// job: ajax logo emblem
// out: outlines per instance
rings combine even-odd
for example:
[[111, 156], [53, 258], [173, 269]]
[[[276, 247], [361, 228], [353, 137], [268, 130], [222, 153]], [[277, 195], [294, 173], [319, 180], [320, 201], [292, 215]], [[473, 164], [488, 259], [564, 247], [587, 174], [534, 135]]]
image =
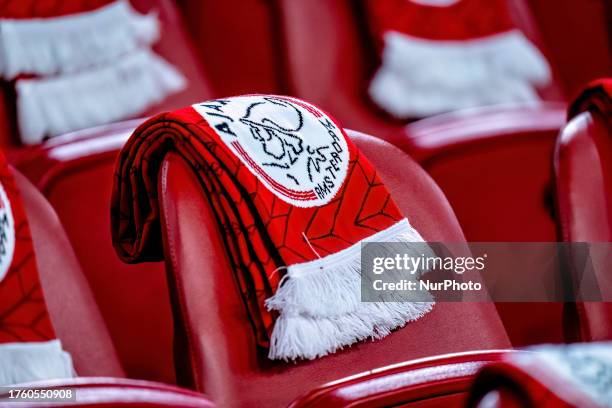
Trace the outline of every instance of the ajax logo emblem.
[[12, 262], [15, 246], [15, 226], [10, 202], [2, 184], [0, 184], [0, 281], [3, 279], [9, 270]]
[[277, 196], [287, 202], [300, 207], [310, 207], [323, 205], [331, 201], [341, 187], [347, 174], [349, 159], [348, 147], [343, 133], [329, 117], [315, 107], [305, 102], [288, 97], [278, 96], [259, 96], [255, 95], [208, 101], [192, 106], [216, 131], [222, 140], [253, 174]]

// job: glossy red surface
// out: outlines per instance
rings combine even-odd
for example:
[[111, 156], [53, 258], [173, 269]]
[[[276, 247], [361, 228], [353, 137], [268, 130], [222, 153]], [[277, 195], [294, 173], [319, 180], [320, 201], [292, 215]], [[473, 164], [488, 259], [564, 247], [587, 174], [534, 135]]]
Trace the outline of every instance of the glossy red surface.
[[612, 180], [610, 176], [612, 168], [612, 133], [601, 118], [596, 115], [586, 112], [572, 119], [560, 134], [555, 155], [555, 165], [556, 187], [560, 218], [561, 238], [565, 241], [574, 241], [607, 242], [612, 240], [612, 220], [609, 215], [612, 210]]
[[[72, 356], [77, 378], [48, 380], [18, 385], [22, 387], [53, 389], [71, 388], [77, 393], [76, 400], [64, 403], [17, 403], [23, 406], [62, 406], [105, 407], [130, 406], [147, 407], [214, 407], [211, 401], [201, 394], [165, 384], [121, 378], [125, 375], [92, 294], [63, 228], [55, 212], [38, 190], [21, 173], [15, 172], [15, 177], [27, 213], [42, 286], [52, 323], [64, 349]], [[4, 388], [0, 393], [0, 406], [14, 406], [15, 402], [4, 402], [10, 389]]]
[[51, 319], [58, 337], [62, 342], [63, 348], [71, 353], [77, 374], [85, 376], [100, 375], [122, 377], [124, 373], [102, 318], [64, 230], [54, 210], [35, 187], [17, 171], [15, 177], [17, 185], [20, 190], [28, 218], [42, 286]]
[[[560, 134], [555, 153], [556, 196], [559, 218], [560, 239], [567, 242], [610, 242], [612, 238], [612, 177], [612, 131], [602, 118], [595, 114], [585, 112], [572, 119]], [[574, 305], [576, 309], [573, 314], [574, 321], [568, 323], [579, 332], [576, 340], [588, 341], [595, 340], [612, 340], [612, 303], [586, 302]], [[603, 297], [610, 299], [611, 278], [607, 268], [594, 268]], [[598, 263], [601, 267], [608, 264]]]
[[482, 366], [493, 361], [497, 361], [501, 356], [511, 351], [477, 351], [453, 354], [403, 363], [374, 370], [330, 383], [312, 390], [291, 404], [291, 408], [324, 407], [343, 407], [347, 406], [365, 408], [396, 406], [415, 407], [430, 406], [463, 407], [465, 403], [465, 398], [474, 376]]
[[[438, 304], [430, 314], [380, 341], [360, 343], [337, 354], [313, 361], [286, 363], [267, 360], [263, 351], [257, 349], [255, 340], [210, 209], [195, 176], [177, 155], [169, 154], [161, 171], [159, 185], [166, 264], [171, 277], [171, 289], [177, 333], [177, 364], [180, 374], [179, 381], [207, 393], [221, 406], [283, 406], [308, 390], [332, 380], [397, 362], [445, 353], [487, 348], [507, 348], [509, 342], [493, 305], [484, 303]], [[463, 235], [451, 208], [439, 189], [421, 168], [398, 149], [380, 140], [351, 131], [351, 136], [357, 145], [379, 170], [381, 177], [391, 192], [397, 204], [427, 240], [463, 241]]]
[[284, 72], [279, 60], [278, 49], [281, 39], [273, 1], [265, 0], [178, 0], [177, 5], [181, 9], [186, 28], [191, 35], [201, 64], [216, 95], [222, 97], [253, 93], [265, 93], [282, 94], [286, 93], [283, 84]]
[[[524, 107], [516, 106], [479, 108], [439, 115], [412, 123], [392, 139], [422, 165], [440, 187], [451, 204], [469, 242], [551, 242], [557, 239], [554, 209], [552, 157], [556, 138], [565, 121], [565, 107], [559, 104], [547, 104], [539, 107]], [[497, 303], [497, 308], [513, 345], [517, 346], [547, 342], [563, 341], [564, 306], [560, 303]], [[516, 318], [529, 313], [530, 319]]]
[[516, 106], [479, 108], [439, 115], [412, 123], [394, 137], [392, 142], [407, 151], [432, 177], [441, 188], [453, 207], [468, 241], [477, 242], [497, 241], [546, 242], [557, 240], [553, 214], [552, 183], [552, 157], [556, 138], [565, 121], [565, 109], [563, 105], [550, 104], [539, 107], [526, 107]]
[[508, 389], [504, 387], [500, 387], [500, 388], [493, 391], [486, 393], [477, 403], [477, 408], [523, 408], [525, 403]]
[[118, 259], [112, 246], [110, 234], [110, 212], [109, 207], [115, 156], [138, 122], [137, 120], [77, 132], [52, 139], [43, 145], [29, 150], [18, 158], [17, 167], [34, 182], [54, 208], [67, 233], [108, 328], [122, 363], [129, 377], [173, 383], [175, 379], [172, 352], [173, 327], [163, 262], [128, 265]]
[[[19, 158], [19, 166], [40, 188], [56, 210], [65, 227], [96, 298], [128, 376], [168, 382], [174, 382], [174, 372], [172, 358], [172, 322], [170, 313], [163, 264], [127, 265], [118, 260], [111, 246], [109, 224], [109, 203], [114, 159], [122, 143], [116, 132], [124, 131], [123, 140], [130, 134], [123, 124], [118, 124], [93, 131], [87, 130], [57, 139], [22, 155], [25, 159]], [[162, 35], [154, 50], [178, 68], [190, 81], [186, 90], [170, 97], [161, 104], [150, 109], [144, 114], [151, 114], [180, 107], [211, 97], [210, 87], [202, 72], [199, 58], [195, 53], [173, 0], [133, 0], [132, 4], [141, 12], [156, 11], [162, 24]], [[74, 140], [82, 139], [84, 134], [88, 141], [73, 143]], [[127, 127], [132, 129], [134, 122]]]
[[[602, 399], [605, 405], [605, 395], [598, 393], [606, 389], [606, 385], [595, 387], [587, 391], [585, 387], [586, 383], [595, 386], [601, 377], [593, 377], [585, 381], [579, 371], [589, 365], [588, 359], [583, 360], [581, 364], [566, 371], [540, 357], [534, 357], [536, 353], [526, 352], [518, 358], [512, 358], [518, 355], [508, 355], [497, 362], [493, 362], [483, 367], [475, 377], [468, 397], [466, 407], [495, 408], [535, 407], [566, 408], [574, 407], [587, 408], [599, 408], [603, 406], [598, 399]], [[573, 380], [569, 378], [574, 370], [577, 378]], [[590, 361], [598, 361], [597, 358]]]

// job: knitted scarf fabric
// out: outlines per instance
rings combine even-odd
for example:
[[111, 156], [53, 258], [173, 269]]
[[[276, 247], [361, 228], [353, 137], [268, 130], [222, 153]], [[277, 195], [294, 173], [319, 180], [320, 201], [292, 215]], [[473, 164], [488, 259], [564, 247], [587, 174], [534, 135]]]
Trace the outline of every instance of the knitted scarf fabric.
[[37, 1], [8, 0], [0, 3], [0, 79], [11, 82], [15, 89], [17, 121], [21, 142], [28, 144], [39, 143], [45, 138], [138, 115], [150, 107], [164, 100], [167, 96], [185, 88], [186, 80], [178, 70], [150, 49], [160, 35], [159, 21], [154, 13], [140, 14], [131, 7], [129, 1], [89, 0]]
[[73, 373], [71, 358], [66, 352], [62, 351], [60, 342], [56, 338], [47, 309], [40, 281], [28, 223], [19, 192], [4, 156], [0, 154], [0, 385], [4, 385], [44, 379], [71, 377]]
[[420, 317], [431, 309], [433, 302], [360, 302], [360, 243], [365, 240], [387, 242], [422, 242], [422, 238], [398, 209], [372, 166], [347, 137], [340, 125], [331, 117], [310, 103], [284, 96], [249, 95], [205, 102], [152, 118], [138, 128], [124, 147], [117, 161], [111, 213], [113, 241], [118, 255], [128, 262], [160, 259], [159, 208], [156, 191], [158, 170], [166, 152], [175, 150], [194, 171], [201, 181], [202, 193], [211, 205], [259, 345], [268, 348], [270, 359], [311, 359], [328, 354], [362, 339], [384, 337], [392, 330]]
[[551, 71], [546, 59], [514, 23], [507, 7], [507, 0], [365, 0], [365, 10], [373, 33], [381, 51], [381, 65], [370, 83], [369, 94], [375, 103], [390, 114], [400, 119], [416, 118], [458, 109], [493, 104], [540, 100], [536, 89], [551, 83]]

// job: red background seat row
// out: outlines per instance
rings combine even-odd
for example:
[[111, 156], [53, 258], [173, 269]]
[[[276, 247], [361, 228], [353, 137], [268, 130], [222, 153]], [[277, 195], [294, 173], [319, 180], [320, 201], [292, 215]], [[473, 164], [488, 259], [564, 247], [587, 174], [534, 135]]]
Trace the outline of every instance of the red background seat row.
[[[444, 191], [428, 181], [433, 207], [445, 207], [443, 219], [456, 237], [464, 233], [468, 240], [556, 240], [553, 195], [552, 156], [556, 135], [564, 123], [564, 106], [551, 104], [535, 108], [477, 109], [467, 113], [444, 115], [413, 123], [407, 127], [378, 113], [363, 96], [367, 77], [374, 66], [366, 60], [371, 53], [364, 45], [364, 33], [348, 0], [298, 2], [281, 0], [213, 1], [178, 1], [182, 16], [172, 0], [134, 0], [134, 4], [139, 10], [158, 9], [165, 32], [156, 50], [183, 71], [191, 83], [187, 90], [146, 113], [175, 108], [212, 97], [251, 92], [291, 93], [313, 101], [337, 116], [344, 124], [392, 141], [415, 159]], [[12, 155], [16, 164], [40, 188], [57, 211], [93, 291], [119, 357], [128, 376], [174, 382], [172, 319], [164, 266], [160, 264], [124, 265], [116, 259], [110, 243], [108, 207], [114, 157], [136, 121], [60, 137], [36, 148]], [[512, 2], [522, 27], [546, 50], [558, 73], [558, 82], [545, 92], [546, 99], [563, 100], [561, 88], [566, 95], [574, 92], [581, 81], [610, 71], [609, 41], [605, 38], [604, 1], [582, 2], [563, 0], [554, 18], [545, 4]], [[558, 305], [538, 308], [516, 305], [512, 308], [497, 307], [506, 329], [501, 327], [495, 310], [486, 311], [486, 333], [493, 327], [500, 331], [481, 343], [448, 345], [421, 351], [425, 354], [501, 344], [508, 345], [506, 331], [513, 345], [562, 340], [563, 309]], [[397, 152], [397, 160], [406, 162], [398, 168], [386, 170], [388, 177], [405, 177], [404, 172], [416, 172], [420, 180], [428, 179], [409, 158]], [[14, 142], [15, 133], [0, 115], [0, 142], [6, 145]], [[593, 23], [565, 34], [573, 11]], [[539, 331], [514, 317], [526, 311], [537, 318]], [[0, 100], [0, 114], [10, 114], [10, 100]], [[448, 198], [459, 222], [453, 216], [444, 196]], [[590, 63], [578, 64], [572, 58], [579, 58]], [[365, 149], [379, 149], [372, 141]]]

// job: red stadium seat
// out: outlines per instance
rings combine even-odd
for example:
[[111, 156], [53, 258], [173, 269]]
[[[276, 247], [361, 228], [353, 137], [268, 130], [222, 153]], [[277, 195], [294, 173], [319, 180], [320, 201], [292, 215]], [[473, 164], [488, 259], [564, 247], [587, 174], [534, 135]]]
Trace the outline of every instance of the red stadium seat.
[[412, 407], [463, 407], [472, 381], [478, 370], [486, 364], [497, 360], [509, 351], [478, 351], [453, 354], [418, 360], [390, 366], [335, 381], [312, 390], [292, 403], [290, 408], [304, 408], [324, 406], [329, 407], [338, 407], [355, 406], [373, 408], [393, 406]]
[[28, 218], [42, 286], [51, 319], [58, 337], [62, 341], [64, 349], [71, 353], [76, 371], [83, 376], [101, 375], [106, 376], [123, 377], [124, 373], [100, 313], [64, 230], [54, 210], [35, 187], [20, 174], [15, 172], [16, 183], [20, 190]]
[[[612, 130], [602, 117], [595, 113], [585, 112], [572, 119], [560, 134], [555, 154], [555, 171], [558, 214], [561, 239], [566, 242], [612, 242], [612, 181], [610, 177], [612, 170]], [[593, 302], [575, 303], [577, 309], [573, 315], [575, 319], [574, 325], [579, 331], [579, 337], [574, 340], [588, 341], [607, 340], [612, 339], [612, 303]], [[595, 275], [600, 284], [604, 299], [610, 299], [610, 275], [608, 270], [594, 267]]]
[[[395, 122], [375, 109], [366, 96], [367, 82], [375, 67], [375, 60], [365, 25], [355, 7], [356, 2], [345, 0], [334, 1], [320, 0], [300, 1], [276, 0], [282, 24], [286, 70], [286, 76], [290, 94], [312, 102], [332, 113], [347, 127], [373, 134], [386, 139], [402, 126], [402, 122]], [[511, 13], [518, 26], [533, 43], [543, 48], [528, 7], [524, 1], [508, 1]], [[559, 89], [554, 83], [540, 94], [544, 100], [558, 101], [563, 99]]]
[[[63, 348], [70, 353], [79, 378], [50, 380], [18, 385], [22, 387], [53, 389], [72, 388], [78, 395], [76, 401], [69, 401], [66, 405], [106, 407], [125, 406], [154, 407], [169, 406], [192, 407], [213, 407], [212, 403], [202, 395], [164, 384], [124, 379], [125, 375], [89, 287], [58, 217], [50, 205], [36, 188], [22, 175], [15, 171], [16, 183], [20, 191], [28, 218], [42, 286], [51, 319], [57, 335], [62, 342]], [[6, 401], [10, 388], [4, 387], [0, 392], [0, 406], [15, 406], [14, 402]], [[88, 378], [102, 375], [109, 378]], [[31, 401], [27, 406], [34, 406]]]
[[[133, 121], [73, 133], [55, 138], [12, 161], [40, 188], [59, 214], [100, 307], [125, 369], [130, 377], [169, 382], [175, 381], [172, 358], [172, 323], [163, 264], [127, 265], [117, 259], [111, 244], [108, 226], [108, 211], [113, 163], [117, 152], [138, 122]], [[418, 122], [409, 127], [411, 144], [401, 145], [429, 171], [448, 196], [470, 240], [554, 240], [554, 225], [544, 199], [550, 171], [549, 158], [557, 129], [563, 121], [560, 108], [549, 107], [538, 109], [509, 109], [485, 108], [462, 114], [443, 115]], [[548, 304], [534, 308], [530, 305], [497, 306], [514, 345], [532, 344], [539, 341], [557, 341], [561, 339], [561, 305]], [[531, 193], [517, 202], [513, 193], [528, 188]], [[490, 147], [496, 147], [497, 155], [489, 161], [483, 152]], [[528, 309], [534, 318], [528, 321], [515, 318]], [[531, 158], [532, 168], [524, 165], [527, 155]], [[484, 170], [493, 173], [490, 178], [483, 178]], [[471, 186], [477, 190], [469, 194], [463, 192]], [[499, 210], [512, 215], [497, 217]], [[473, 159], [480, 152], [481, 161]], [[481, 183], [471, 183], [475, 179], [480, 179]], [[157, 319], [147, 319], [152, 313]], [[516, 156], [523, 158], [518, 165]], [[532, 220], [523, 224], [522, 219]]]
[[408, 153], [428, 172], [444, 192], [455, 212], [468, 241], [473, 242], [501, 241], [506, 242], [547, 242], [556, 241], [556, 228], [552, 212], [553, 208], [552, 188], [552, 157], [556, 138], [565, 121], [565, 106], [558, 104], [548, 104], [537, 107], [512, 106], [476, 108], [435, 116], [412, 123], [397, 133], [391, 141]]
[[557, 184], [557, 193], [562, 240], [569, 242], [612, 242], [612, 221], [608, 215], [612, 209], [612, 181], [609, 177], [612, 161], [612, 132], [603, 119], [594, 113], [585, 112], [572, 119], [562, 131], [559, 137], [555, 154], [555, 173]]
[[585, 1], [579, 0], [558, 0], [554, 2], [544, 2], [536, 0], [528, 0], [534, 15], [537, 25], [549, 52], [550, 59], [558, 70], [561, 85], [564, 89], [566, 95], [571, 98], [578, 94], [584, 85], [597, 78], [609, 76], [612, 71], [612, 38], [610, 34], [610, 21], [612, 10], [612, 3], [606, 0]]
[[591, 346], [578, 343], [569, 345], [549, 345], [523, 352], [506, 354], [499, 360], [486, 365], [479, 370], [475, 377], [465, 406], [469, 408], [567, 407], [597, 408], [609, 405], [609, 392], [610, 388], [606, 369], [609, 343], [601, 343]]
[[[91, 286], [125, 369], [130, 377], [167, 382], [174, 382], [174, 370], [172, 360], [172, 326], [163, 264], [127, 265], [117, 259], [111, 244], [109, 225], [109, 207], [114, 160], [120, 148], [139, 121], [132, 121], [89, 129], [54, 138], [40, 146], [8, 152], [9, 159], [42, 191], [59, 215]], [[188, 87], [143, 114], [147, 115], [177, 108], [212, 97], [212, 93], [185, 30], [175, 4], [172, 0], [131, 0], [132, 5], [141, 12], [156, 10], [161, 23], [162, 36], [154, 48], [160, 55], [179, 68], [189, 81]], [[1, 116], [7, 111], [11, 112], [13, 101], [0, 97], [0, 145], [16, 145], [15, 132]]]
[[[117, 259], [110, 240], [108, 207], [115, 155], [138, 122], [127, 122], [75, 133], [52, 139], [42, 146], [8, 152], [8, 156], [30, 180], [40, 188], [57, 212], [67, 232], [93, 291], [125, 369], [130, 377], [169, 382], [174, 382], [174, 371], [172, 359], [172, 323], [163, 268], [163, 264], [127, 265]], [[177, 108], [212, 97], [211, 92], [175, 4], [172, 0], [132, 0], [132, 5], [141, 12], [156, 10], [161, 21], [162, 35], [154, 49], [164, 58], [179, 68], [189, 81], [188, 88], [172, 96], [143, 114], [149, 114]], [[2, 114], [11, 117], [14, 103], [9, 92], [0, 97], [0, 146], [16, 145], [16, 133], [9, 120], [3, 120]]]
[[172, 320], [163, 263], [128, 265], [118, 259], [112, 246], [110, 234], [110, 213], [109, 206], [113, 176], [114, 162], [119, 150], [140, 120], [135, 120], [77, 132], [57, 137], [31, 149], [13, 160], [18, 168], [36, 185], [55, 209], [75, 250], [78, 259], [88, 280], [117, 350], [120, 359], [129, 377], [174, 383], [174, 371], [172, 353]]
[[[553, 242], [557, 239], [554, 213], [552, 161], [554, 146], [558, 133], [565, 121], [565, 108], [558, 104], [548, 104], [538, 107], [484, 107], [433, 116], [410, 124], [391, 141], [410, 154], [431, 176], [442, 189], [452, 206], [469, 242]], [[558, 342], [564, 340], [563, 327], [563, 303], [506, 303], [496, 305], [513, 345], [518, 346], [546, 342]], [[516, 318], [529, 312], [530, 319]]]
[[[170, 96], [161, 103], [140, 114], [144, 117], [164, 111], [178, 108], [210, 97], [212, 93], [210, 86], [203, 73], [200, 61], [194, 52], [190, 37], [187, 34], [176, 6], [172, 0], [130, 0], [131, 4], [140, 12], [156, 11], [160, 20], [161, 34], [160, 39], [153, 48], [159, 55], [178, 68], [188, 81], [186, 89]], [[0, 80], [0, 147], [4, 148], [18, 146], [20, 143], [17, 137], [15, 121], [15, 95], [10, 83], [5, 83]]]
[[[166, 156], [159, 178], [159, 193], [162, 218], [162, 230], [167, 269], [169, 274], [176, 328], [178, 381], [211, 395], [216, 402], [223, 406], [283, 406], [308, 390], [335, 379], [395, 363], [434, 355], [489, 348], [508, 348], [510, 343], [493, 305], [489, 303], [439, 303], [428, 316], [401, 329], [381, 341], [361, 343], [336, 354], [313, 361], [290, 364], [269, 361], [259, 352], [231, 271], [215, 221], [195, 175], [177, 155], [171, 153]], [[450, 206], [439, 189], [420, 167], [399, 150], [381, 140], [351, 131], [351, 138], [376, 167], [403, 213], [407, 214], [426, 240], [462, 242], [464, 237]]]

